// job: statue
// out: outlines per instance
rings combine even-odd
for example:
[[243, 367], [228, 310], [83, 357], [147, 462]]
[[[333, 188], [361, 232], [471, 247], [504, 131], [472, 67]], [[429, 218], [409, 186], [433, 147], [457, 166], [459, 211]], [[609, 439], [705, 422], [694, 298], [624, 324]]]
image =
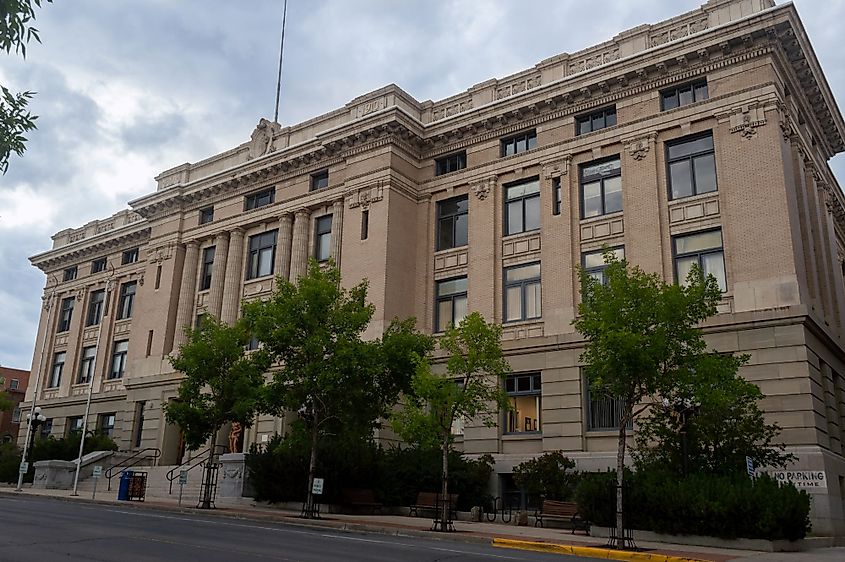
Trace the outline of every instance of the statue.
[[231, 424], [229, 436], [229, 453], [237, 453], [242, 452], [242, 445], [243, 425], [236, 421]]
[[273, 151], [273, 137], [280, 129], [280, 124], [268, 121], [267, 119], [261, 118], [256, 128], [251, 135], [251, 140], [249, 148], [249, 154], [250, 158], [255, 158], [269, 153]]

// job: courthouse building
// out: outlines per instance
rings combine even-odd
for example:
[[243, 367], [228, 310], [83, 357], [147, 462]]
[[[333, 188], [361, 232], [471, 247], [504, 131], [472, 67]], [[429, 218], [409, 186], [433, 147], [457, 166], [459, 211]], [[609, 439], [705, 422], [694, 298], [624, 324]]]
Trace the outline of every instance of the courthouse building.
[[[37, 343], [27, 401], [36, 393], [57, 437], [82, 426], [88, 380], [94, 379], [90, 424], [112, 435], [122, 449], [161, 448], [165, 465], [176, 463], [181, 453], [179, 430], [166, 424], [161, 408], [174, 398], [180, 378], [166, 359], [184, 339], [183, 329], [206, 312], [233, 323], [243, 301], [269, 296], [279, 276], [293, 280], [304, 273], [308, 257], [338, 261], [345, 285], [369, 279], [369, 297], [377, 309], [366, 336], [378, 336], [393, 317], [416, 316], [420, 328], [436, 334], [471, 310], [503, 325], [504, 348], [514, 373], [505, 383], [515, 408], [495, 427], [458, 427], [460, 447], [470, 454], [493, 453], [500, 494], [512, 491], [511, 467], [544, 451], [563, 450], [584, 471], [615, 465], [617, 403], [590, 396], [579, 361], [584, 341], [572, 326], [579, 300], [576, 265], [602, 276], [601, 247], [608, 246], [645, 270], [677, 282], [695, 262], [716, 277], [724, 293], [719, 314], [705, 324], [708, 341], [717, 350], [751, 355], [741, 373], [762, 388], [767, 419], [783, 427], [781, 437], [798, 459], [793, 470], [823, 473], [823, 486], [812, 489], [815, 531], [845, 533], [845, 197], [826, 162], [845, 148], [845, 124], [794, 6], [765, 0], [711, 0], [698, 9], [657, 24], [639, 26], [577, 53], [556, 55], [510, 77], [485, 81], [444, 100], [419, 102], [394, 84], [368, 93], [325, 115], [289, 127], [261, 120], [248, 142], [196, 163], [186, 163], [159, 174], [156, 189], [113, 216], [55, 234], [52, 249], [30, 259], [47, 277]], [[266, 417], [245, 432], [246, 447], [284, 429], [285, 419]]]

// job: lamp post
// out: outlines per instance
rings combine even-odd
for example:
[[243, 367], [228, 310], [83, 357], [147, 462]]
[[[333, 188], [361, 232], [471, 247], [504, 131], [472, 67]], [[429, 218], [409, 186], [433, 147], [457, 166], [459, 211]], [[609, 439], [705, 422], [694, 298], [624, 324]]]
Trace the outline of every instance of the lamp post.
[[[45, 423], [47, 419], [46, 416], [41, 413], [41, 407], [35, 407], [31, 413], [27, 414], [26, 418], [28, 425], [28, 434], [27, 446], [25, 450], [24, 459], [31, 458], [31, 454], [35, 439], [36, 433], [39, 427]], [[19, 480], [18, 489], [20, 489], [24, 475], [22, 469], [19, 474]], [[26, 461], [22, 459], [22, 468]]]

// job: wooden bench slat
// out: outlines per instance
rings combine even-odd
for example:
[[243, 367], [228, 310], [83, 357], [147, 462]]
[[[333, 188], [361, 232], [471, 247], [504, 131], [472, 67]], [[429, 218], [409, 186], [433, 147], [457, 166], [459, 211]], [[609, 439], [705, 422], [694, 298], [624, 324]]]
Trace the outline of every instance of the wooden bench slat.
[[579, 513], [577, 504], [573, 502], [566, 502], [554, 500], [543, 500], [540, 508], [535, 514], [535, 526], [543, 527], [543, 520], [565, 521], [569, 521], [573, 535], [577, 528], [581, 528], [589, 534], [589, 522], [583, 519]]

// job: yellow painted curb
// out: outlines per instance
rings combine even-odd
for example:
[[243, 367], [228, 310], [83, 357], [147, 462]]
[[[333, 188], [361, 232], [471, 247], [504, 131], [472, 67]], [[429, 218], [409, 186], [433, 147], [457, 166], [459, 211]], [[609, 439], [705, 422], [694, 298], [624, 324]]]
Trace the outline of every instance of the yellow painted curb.
[[517, 549], [560, 554], [581, 556], [602, 559], [645, 562], [708, 562], [700, 559], [653, 553], [618, 551], [614, 549], [595, 547], [589, 547], [517, 540], [500, 538], [493, 538], [492, 547]]

